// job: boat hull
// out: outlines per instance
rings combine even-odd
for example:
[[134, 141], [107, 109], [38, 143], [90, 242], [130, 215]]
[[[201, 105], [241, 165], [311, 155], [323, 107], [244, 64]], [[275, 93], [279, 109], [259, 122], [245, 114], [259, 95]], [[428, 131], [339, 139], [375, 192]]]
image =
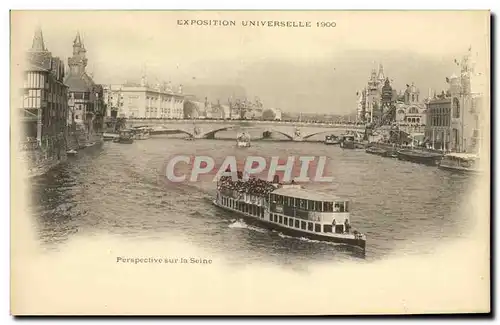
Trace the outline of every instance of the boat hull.
[[441, 156], [439, 155], [422, 155], [409, 153], [398, 151], [397, 154], [399, 160], [412, 162], [426, 165], [431, 166], [436, 166], [438, 165], [440, 160], [441, 160]]
[[116, 142], [122, 144], [131, 144], [135, 141], [132, 139], [119, 139], [114, 142]]
[[354, 148], [357, 149], [365, 149], [366, 147], [364, 143], [359, 142], [355, 142], [354, 144]]
[[365, 151], [370, 154], [376, 155], [384, 157], [386, 157], [388, 156], [388, 152], [385, 150], [375, 149], [366, 149]]
[[451, 166], [444, 164], [439, 164], [438, 167], [440, 169], [449, 171], [457, 173], [468, 174], [481, 174], [481, 171], [476, 169], [465, 168], [463, 167]]
[[321, 235], [317, 233], [304, 232], [293, 228], [286, 227], [280, 224], [272, 222], [266, 220], [225, 206], [220, 204], [215, 200], [211, 202], [216, 206], [227, 211], [236, 213], [244, 219], [246, 223], [262, 228], [278, 231], [285, 235], [297, 238], [307, 238], [307, 239], [346, 245], [357, 249], [363, 252], [364, 255], [366, 245], [366, 240], [364, 239], [349, 238], [345, 236], [331, 236]]

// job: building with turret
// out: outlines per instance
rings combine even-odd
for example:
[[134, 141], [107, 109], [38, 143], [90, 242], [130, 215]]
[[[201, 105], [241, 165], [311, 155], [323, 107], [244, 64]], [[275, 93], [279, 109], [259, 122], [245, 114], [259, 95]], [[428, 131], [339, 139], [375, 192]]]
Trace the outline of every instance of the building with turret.
[[407, 84], [404, 92], [401, 97], [399, 97], [395, 105], [396, 107], [396, 122], [401, 124], [418, 127], [426, 124], [427, 108], [424, 99], [420, 94], [420, 90], [412, 83], [411, 85]]
[[36, 29], [31, 48], [26, 52], [27, 65], [23, 73], [24, 81], [20, 96], [20, 109], [22, 127], [21, 150], [26, 153], [26, 157], [29, 161], [31, 167], [39, 169], [48, 168], [63, 160], [66, 155], [66, 125], [68, 110], [68, 88], [64, 82], [65, 71], [63, 62], [60, 58], [56, 57], [46, 48], [41, 28]]
[[487, 79], [483, 69], [477, 64], [477, 59], [472, 54], [471, 47], [468, 52], [460, 61], [454, 60], [459, 68], [459, 75], [453, 74], [445, 79], [450, 87], [445, 91], [443, 90], [440, 95], [433, 94], [432, 98], [427, 103], [427, 119], [426, 136], [433, 147], [447, 151], [458, 152], [478, 153], [480, 151], [481, 131], [481, 119], [484, 118], [481, 113], [486, 104], [486, 98], [484, 94], [488, 89], [486, 86]]
[[472, 49], [469, 47], [469, 51], [464, 55], [459, 64], [460, 70], [460, 76], [453, 75], [449, 80], [450, 87], [449, 91], [451, 96], [451, 151], [476, 153], [480, 151], [481, 127], [481, 112], [486, 104], [484, 92], [487, 91], [486, 84], [487, 81], [485, 73], [478, 64], [477, 57], [472, 56]]
[[73, 53], [72, 57], [68, 58], [69, 73], [65, 81], [69, 88], [69, 106], [70, 114], [69, 118], [71, 126], [71, 132], [77, 132], [79, 137], [82, 141], [86, 139], [89, 140], [95, 133], [100, 131], [103, 127], [103, 120], [105, 113], [105, 107], [103, 99], [103, 87], [95, 83], [87, 73], [86, 68], [88, 61], [86, 57], [86, 48], [78, 31], [73, 42]]
[[372, 69], [370, 77], [364, 89], [358, 92], [358, 113], [357, 115], [358, 121], [362, 121], [370, 123], [381, 118], [382, 116], [381, 106], [382, 104], [382, 89], [385, 83], [386, 79], [383, 66], [380, 63], [378, 70]]

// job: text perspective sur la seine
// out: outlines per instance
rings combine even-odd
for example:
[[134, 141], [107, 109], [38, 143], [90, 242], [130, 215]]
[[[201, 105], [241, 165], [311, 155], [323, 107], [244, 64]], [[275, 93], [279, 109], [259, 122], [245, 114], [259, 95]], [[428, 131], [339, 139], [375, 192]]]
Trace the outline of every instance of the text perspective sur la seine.
[[211, 264], [213, 263], [212, 259], [203, 258], [187, 257], [182, 257], [178, 258], [174, 257], [141, 257], [143, 258], [135, 257], [116, 257], [116, 263], [129, 264]]
[[333, 28], [337, 26], [336, 21], [299, 21], [255, 20], [243, 20], [238, 22], [235, 20], [213, 20], [191, 19], [180, 19], [176, 21], [178, 26], [209, 26], [220, 27], [218, 26], [227, 27], [239, 26], [246, 27], [268, 27], [273, 28], [277, 27], [282, 28], [310, 28], [314, 27], [325, 28]]

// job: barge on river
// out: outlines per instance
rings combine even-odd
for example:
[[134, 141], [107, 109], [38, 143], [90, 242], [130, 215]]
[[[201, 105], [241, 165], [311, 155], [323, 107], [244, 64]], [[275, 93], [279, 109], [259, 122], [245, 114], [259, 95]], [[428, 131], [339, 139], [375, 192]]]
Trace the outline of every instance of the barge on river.
[[281, 184], [253, 178], [245, 181], [239, 177], [237, 181], [228, 176], [222, 176], [217, 183], [217, 195], [213, 203], [219, 207], [240, 214], [247, 223], [274, 230], [293, 237], [324, 241], [348, 245], [361, 251], [364, 255], [367, 236], [351, 228], [350, 207], [348, 200], [327, 194], [312, 192], [296, 184]]
[[383, 157], [387, 157], [389, 155], [388, 151], [382, 148], [374, 146], [370, 146], [364, 150], [368, 153], [381, 156]]
[[402, 149], [397, 151], [397, 155], [399, 160], [408, 161], [412, 162], [426, 165], [431, 166], [437, 166], [444, 155], [439, 153], [429, 152], [420, 150]]

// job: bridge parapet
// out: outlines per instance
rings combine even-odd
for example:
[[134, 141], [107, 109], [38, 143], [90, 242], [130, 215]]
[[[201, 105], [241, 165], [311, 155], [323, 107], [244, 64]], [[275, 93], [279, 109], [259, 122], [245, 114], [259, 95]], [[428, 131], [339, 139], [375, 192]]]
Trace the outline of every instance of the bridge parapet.
[[171, 132], [181, 132], [195, 138], [214, 138], [215, 134], [220, 131], [254, 129], [258, 129], [264, 132], [279, 133], [294, 141], [303, 141], [315, 135], [350, 131], [359, 132], [364, 132], [365, 125], [313, 123], [294, 122], [257, 121], [255, 120], [180, 120], [158, 119], [127, 119], [127, 127], [147, 126]]
[[127, 124], [139, 125], [140, 124], [150, 125], [165, 124], [183, 124], [187, 123], [194, 124], [192, 123], [211, 124], [239, 124], [243, 125], [247, 124], [264, 125], [282, 125], [305, 126], [314, 125], [320, 127], [342, 126], [347, 125], [351, 126], [353, 128], [365, 129], [365, 124], [333, 122], [324, 122], [302, 121], [274, 120], [251, 120], [229, 119], [174, 119], [152, 118], [127, 118]]

